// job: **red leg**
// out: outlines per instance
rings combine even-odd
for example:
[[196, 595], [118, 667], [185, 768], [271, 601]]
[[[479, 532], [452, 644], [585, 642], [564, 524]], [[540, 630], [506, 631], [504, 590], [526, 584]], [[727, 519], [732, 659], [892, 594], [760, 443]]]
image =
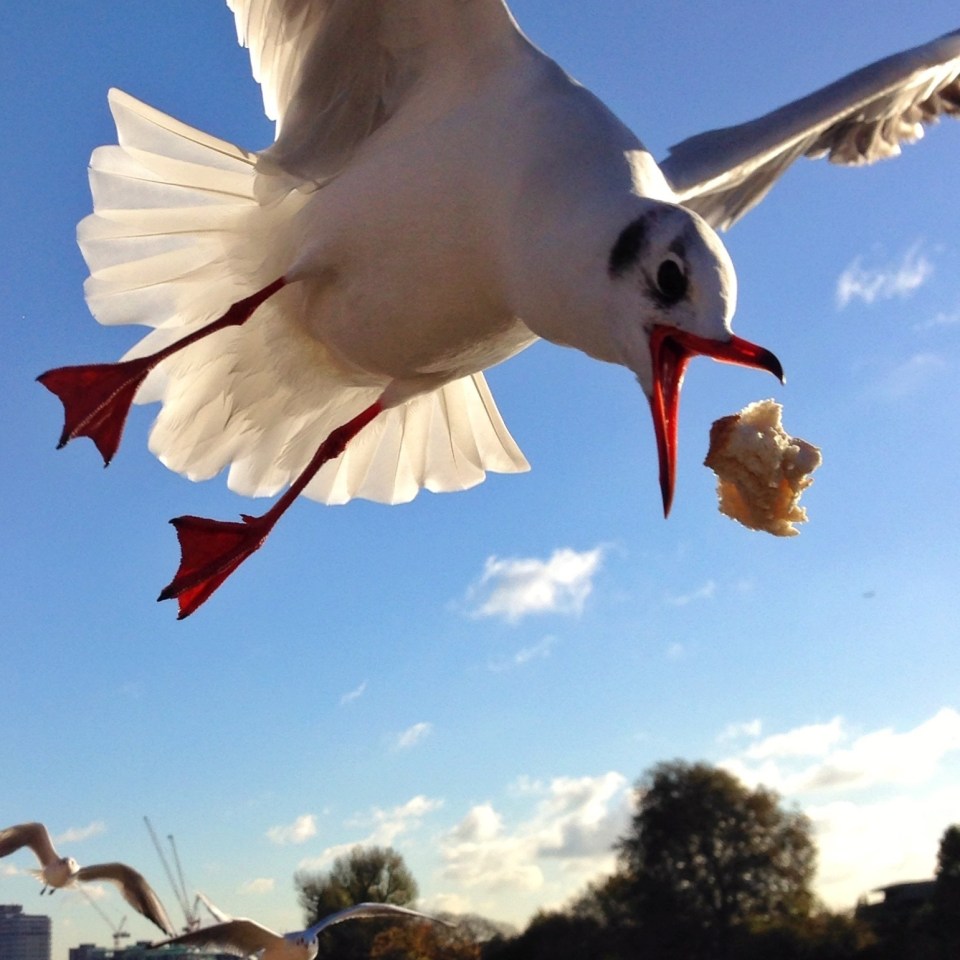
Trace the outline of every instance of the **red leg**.
[[242, 325], [261, 304], [287, 282], [282, 277], [254, 294], [233, 304], [223, 316], [151, 355], [117, 363], [74, 366], [57, 368], [40, 375], [37, 379], [60, 399], [64, 406], [65, 420], [58, 449], [77, 436], [87, 436], [93, 440], [104, 460], [105, 466], [109, 464], [119, 445], [126, 418], [136, 393], [148, 373], [160, 362], [178, 351], [223, 328]]
[[258, 517], [242, 515], [241, 522], [221, 521], [192, 516], [183, 516], [170, 521], [176, 529], [181, 551], [181, 561], [175, 577], [161, 592], [158, 600], [177, 598], [179, 606], [178, 619], [183, 619], [198, 609], [241, 563], [262, 545], [275, 524], [324, 464], [340, 456], [351, 439], [384, 409], [378, 400], [345, 424], [334, 430], [318, 448], [312, 459], [290, 487], [267, 512]]

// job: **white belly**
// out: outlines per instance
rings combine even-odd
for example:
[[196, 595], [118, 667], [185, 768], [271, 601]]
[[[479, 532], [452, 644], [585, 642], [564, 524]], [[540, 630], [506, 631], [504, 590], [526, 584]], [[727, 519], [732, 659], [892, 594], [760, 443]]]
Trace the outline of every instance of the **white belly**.
[[[513, 355], [536, 339], [511, 306], [503, 263], [503, 190], [494, 190], [497, 172], [472, 165], [449, 153], [469, 154], [472, 146], [461, 137], [442, 135], [398, 143], [372, 150], [371, 160], [360, 159], [317, 193], [301, 214], [302, 255], [287, 277], [301, 279], [309, 290], [304, 320], [308, 330], [346, 365], [393, 380], [452, 379], [482, 370]], [[466, 169], [482, 171], [467, 177]]]

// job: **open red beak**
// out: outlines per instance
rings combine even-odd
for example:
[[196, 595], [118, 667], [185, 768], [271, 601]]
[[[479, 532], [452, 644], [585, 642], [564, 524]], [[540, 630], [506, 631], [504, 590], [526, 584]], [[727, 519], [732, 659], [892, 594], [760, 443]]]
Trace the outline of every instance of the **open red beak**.
[[719, 361], [768, 370], [784, 383], [784, 376], [781, 364], [772, 352], [734, 335], [724, 341], [713, 340], [663, 325], [656, 325], [651, 332], [650, 341], [653, 372], [653, 389], [650, 400], [659, 458], [660, 482], [665, 517], [669, 514], [673, 498], [676, 464], [679, 398], [686, 366], [693, 356], [704, 355]]

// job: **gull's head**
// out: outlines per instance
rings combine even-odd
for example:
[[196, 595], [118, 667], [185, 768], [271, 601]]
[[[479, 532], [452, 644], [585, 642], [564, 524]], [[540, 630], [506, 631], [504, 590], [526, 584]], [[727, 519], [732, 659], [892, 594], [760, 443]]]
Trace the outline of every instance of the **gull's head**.
[[736, 276], [730, 257], [715, 231], [697, 214], [672, 204], [648, 201], [640, 213], [623, 227], [610, 249], [607, 266], [615, 305], [614, 332], [621, 354], [620, 360], [635, 373], [650, 402], [659, 457], [660, 481], [665, 515], [669, 512], [673, 496], [676, 460], [679, 396], [686, 367], [690, 359], [698, 354], [722, 361], [767, 370], [783, 381], [783, 369], [773, 353], [733, 334], [730, 325], [736, 303]]
[[288, 933], [283, 936], [284, 940], [294, 948], [294, 954], [303, 960], [312, 960], [316, 957], [319, 947], [319, 930], [311, 928], [307, 930]]

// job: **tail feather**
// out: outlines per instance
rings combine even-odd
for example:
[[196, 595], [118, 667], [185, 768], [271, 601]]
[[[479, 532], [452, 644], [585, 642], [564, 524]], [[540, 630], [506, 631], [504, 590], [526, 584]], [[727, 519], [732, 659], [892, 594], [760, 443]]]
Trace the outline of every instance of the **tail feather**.
[[481, 483], [487, 471], [508, 473], [528, 471], [529, 465], [507, 430], [481, 373], [459, 379], [384, 412], [353, 441], [340, 459], [324, 467], [305, 491], [306, 496], [328, 503], [343, 503], [355, 496], [388, 504], [410, 501], [422, 487], [436, 493], [463, 490]]
[[90, 308], [99, 321], [106, 324], [138, 323], [156, 327], [173, 324], [182, 334], [217, 315], [233, 301], [252, 293], [282, 273], [294, 240], [282, 227], [290, 221], [291, 209], [305, 202], [299, 195], [266, 209], [255, 198], [256, 155], [193, 128], [115, 89], [108, 95], [118, 134], [118, 145], [97, 148], [90, 159], [90, 181], [95, 211], [78, 226], [78, 241], [91, 272], [84, 289]]

